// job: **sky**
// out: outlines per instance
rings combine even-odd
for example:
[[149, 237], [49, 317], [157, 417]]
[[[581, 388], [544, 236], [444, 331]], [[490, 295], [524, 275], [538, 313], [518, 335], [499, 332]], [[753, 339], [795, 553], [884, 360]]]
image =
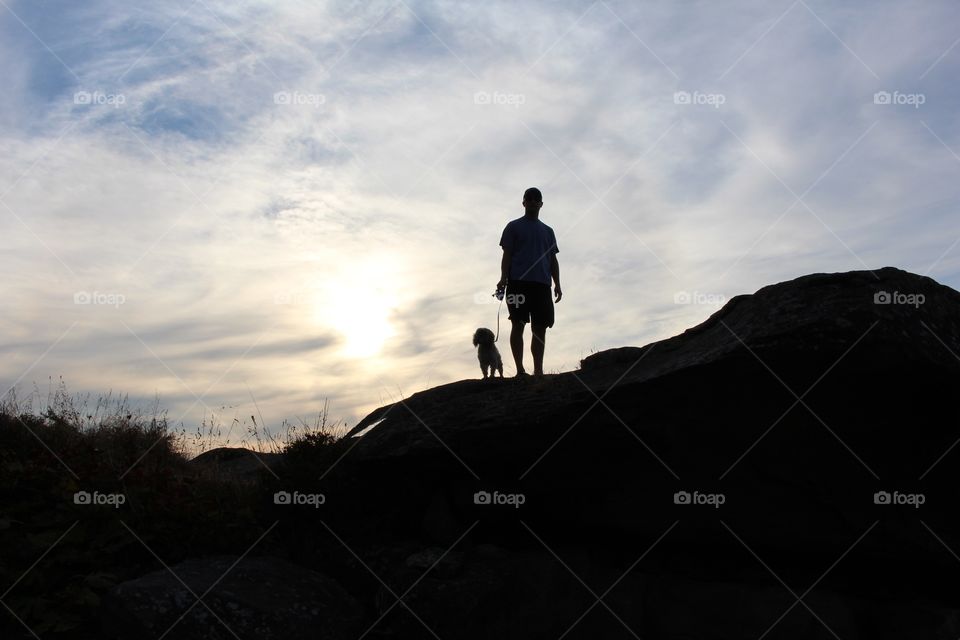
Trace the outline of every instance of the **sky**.
[[[960, 6], [954, 0], [837, 2], [821, 0], [524, 2], [192, 0], [0, 0], [0, 288], [0, 386], [42, 404], [61, 379], [72, 394], [128, 394], [134, 404], [158, 401], [170, 422], [192, 430], [205, 421], [257, 420], [276, 431], [284, 421], [312, 423], [327, 401], [330, 418], [352, 426], [372, 409], [436, 385], [481, 376], [471, 338], [476, 327], [510, 326], [491, 295], [499, 278], [500, 234], [506, 222], [523, 215], [522, 192], [535, 185], [545, 194], [540, 218], [556, 231], [564, 295], [547, 338], [546, 372], [570, 371], [594, 351], [668, 338], [704, 320], [731, 297], [806, 274], [897, 266], [960, 289], [960, 228], [955, 222], [960, 186]], [[514, 373], [507, 340], [500, 340], [507, 375]]]

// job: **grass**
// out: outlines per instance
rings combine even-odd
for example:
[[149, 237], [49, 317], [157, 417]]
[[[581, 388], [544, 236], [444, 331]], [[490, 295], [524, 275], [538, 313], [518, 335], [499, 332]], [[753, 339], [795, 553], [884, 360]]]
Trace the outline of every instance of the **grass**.
[[[328, 422], [326, 405], [314, 423], [284, 424], [278, 438], [251, 416], [249, 423], [235, 419], [224, 429], [218, 415], [211, 416], [190, 436], [182, 426], [174, 429], [156, 404], [145, 412], [131, 407], [126, 397], [108, 395], [95, 398], [70, 395], [61, 381], [43, 397], [38, 391], [23, 400], [11, 392], [0, 404], [0, 598], [10, 608], [0, 613], [0, 637], [33, 637], [32, 632], [43, 638], [76, 637], [78, 631], [95, 628], [101, 598], [116, 584], [192, 557], [225, 553], [242, 554], [269, 528], [271, 516], [267, 483], [240, 483], [199, 471], [189, 462], [192, 455], [219, 446], [244, 446], [259, 452], [288, 453], [293, 475], [305, 475], [319, 461], [334, 459], [333, 451], [341, 447], [342, 428]], [[98, 497], [123, 504], [78, 504], [78, 494]], [[280, 542], [274, 534], [258, 543], [258, 553]]]
[[[286, 453], [291, 446], [306, 438], [314, 438], [320, 435], [329, 438], [330, 442], [341, 439], [349, 430], [338, 422], [330, 422], [328, 401], [326, 401], [312, 424], [300, 419], [295, 423], [284, 420], [279, 427], [279, 434], [275, 435], [265, 425], [261, 414], [259, 422], [254, 414], [244, 419], [235, 414], [226, 427], [223, 422], [223, 414], [228, 407], [221, 407], [221, 413], [211, 413], [204, 417], [197, 429], [188, 438], [182, 430], [180, 434], [186, 453], [195, 456], [216, 447], [241, 447], [260, 453]], [[255, 406], [257, 401], [250, 394]]]

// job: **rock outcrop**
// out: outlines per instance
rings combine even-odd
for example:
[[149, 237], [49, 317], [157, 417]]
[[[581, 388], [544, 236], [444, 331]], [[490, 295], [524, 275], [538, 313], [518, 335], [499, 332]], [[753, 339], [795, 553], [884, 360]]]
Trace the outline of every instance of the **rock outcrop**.
[[[242, 637], [541, 638], [871, 638], [919, 637], [955, 640], [960, 634], [960, 482], [958, 409], [954, 394], [960, 385], [960, 293], [924, 277], [887, 267], [876, 271], [810, 275], [734, 298], [701, 324], [667, 340], [591, 354], [576, 371], [525, 380], [466, 380], [431, 389], [373, 411], [340, 444], [315, 450], [322, 469], [308, 464], [312, 449], [271, 461], [275, 474], [257, 474], [263, 464], [241, 451], [214, 451], [193, 464], [266, 481], [263, 514], [275, 527], [271, 543], [308, 570], [274, 559], [244, 559], [203, 600]], [[196, 600], [169, 572], [160, 571], [116, 587], [105, 611], [115, 614], [110, 627], [117, 638], [156, 637]], [[232, 558], [189, 561], [173, 569], [198, 595], [215, 583]], [[179, 638], [229, 637], [218, 619], [198, 604], [178, 624]], [[273, 490], [323, 495], [323, 500], [269, 500]]]
[[361, 614], [359, 604], [333, 580], [319, 573], [299, 567], [278, 558], [217, 556], [186, 561], [168, 569], [163, 569], [117, 586], [102, 607], [106, 634], [121, 640], [139, 640], [164, 636], [181, 640], [210, 640], [234, 638], [283, 638], [289, 640], [337, 639], [357, 636]]
[[[723, 598], [779, 616], [761, 593], [784, 587], [832, 602], [837, 627], [874, 638], [916, 627], [943, 634], [957, 632], [960, 568], [950, 550], [960, 550], [960, 484], [956, 392], [960, 382], [960, 292], [893, 267], [875, 271], [809, 275], [736, 297], [702, 323], [668, 340], [602, 352], [584, 359], [579, 370], [532, 380], [461, 381], [422, 392], [373, 412], [351, 432], [362, 436], [349, 457], [371, 484], [386, 487], [361, 497], [370, 513], [393, 514], [377, 525], [384, 530], [404, 529], [439, 544], [449, 544], [475, 523], [469, 539], [517, 550], [556, 548], [591, 556], [596, 567], [621, 567], [655, 547], [632, 571], [710, 584], [689, 600], [690, 607], [720, 585], [740, 585]], [[639, 587], [632, 601], [646, 616], [694, 610], [658, 591]]]
[[190, 464], [193, 469], [199, 472], [213, 477], [241, 482], [254, 482], [260, 479], [262, 474], [274, 474], [274, 468], [282, 458], [281, 453], [257, 452], [241, 447], [220, 447], [202, 453], [191, 460]]

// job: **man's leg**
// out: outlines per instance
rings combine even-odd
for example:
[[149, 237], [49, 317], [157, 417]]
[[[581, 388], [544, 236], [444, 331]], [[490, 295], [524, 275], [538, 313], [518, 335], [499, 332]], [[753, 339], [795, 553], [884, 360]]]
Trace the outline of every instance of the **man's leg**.
[[525, 322], [518, 320], [511, 320], [512, 326], [510, 337], [510, 343], [513, 356], [515, 361], [516, 369], [518, 375], [524, 373], [523, 362], [523, 334]]
[[535, 325], [531, 324], [532, 334], [532, 342], [531, 347], [534, 363], [534, 375], [537, 376], [543, 375], [543, 361], [545, 346], [545, 337], [547, 326], [543, 325]]

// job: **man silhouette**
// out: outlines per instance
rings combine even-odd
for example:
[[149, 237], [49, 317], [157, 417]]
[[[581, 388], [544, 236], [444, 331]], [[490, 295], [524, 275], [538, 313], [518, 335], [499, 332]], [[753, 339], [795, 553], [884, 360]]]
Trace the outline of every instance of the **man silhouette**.
[[525, 190], [522, 203], [525, 211], [524, 216], [509, 222], [503, 230], [500, 245], [503, 249], [500, 280], [497, 285], [498, 292], [505, 290], [511, 324], [510, 343], [518, 377], [527, 375], [523, 366], [523, 339], [524, 325], [529, 321], [531, 325], [532, 338], [531, 351], [533, 356], [535, 376], [542, 376], [546, 329], [554, 325], [554, 302], [551, 298], [551, 278], [555, 285], [556, 302], [560, 301], [562, 296], [559, 267], [556, 255], [558, 250], [555, 234], [551, 228], [539, 220], [539, 212], [543, 204], [542, 195], [539, 189], [533, 187]]

